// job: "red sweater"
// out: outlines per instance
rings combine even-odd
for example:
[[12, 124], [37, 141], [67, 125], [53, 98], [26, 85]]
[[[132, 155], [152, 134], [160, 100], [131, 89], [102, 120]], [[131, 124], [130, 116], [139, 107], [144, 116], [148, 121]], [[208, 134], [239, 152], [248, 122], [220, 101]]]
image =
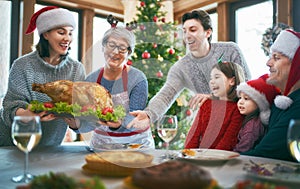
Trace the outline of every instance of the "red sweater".
[[206, 148], [228, 150], [233, 150], [238, 141], [237, 137], [244, 117], [239, 113], [236, 103], [231, 101], [211, 100], [209, 99], [201, 106], [194, 121], [192, 126], [189, 131], [185, 143], [185, 148]]

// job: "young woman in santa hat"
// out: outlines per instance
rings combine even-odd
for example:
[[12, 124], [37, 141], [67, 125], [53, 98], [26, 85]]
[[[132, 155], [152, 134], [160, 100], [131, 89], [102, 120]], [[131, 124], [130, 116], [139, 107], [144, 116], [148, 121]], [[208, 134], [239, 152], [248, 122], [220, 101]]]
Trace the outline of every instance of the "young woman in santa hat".
[[267, 157], [271, 158], [295, 161], [288, 148], [287, 141], [287, 132], [289, 123], [291, 119], [300, 119], [300, 53], [300, 33], [290, 30], [283, 30], [278, 36], [271, 48], [272, 54], [266, 65], [270, 68], [270, 74], [267, 83], [274, 85], [280, 89], [282, 95], [278, 95], [275, 99], [274, 103], [271, 108], [271, 113], [267, 132], [258, 145], [254, 149], [241, 154]]
[[55, 118], [53, 114], [47, 115], [45, 111], [38, 114], [31, 112], [27, 107], [32, 100], [37, 100], [41, 102], [52, 101], [46, 94], [44, 94], [32, 91], [32, 83], [45, 83], [57, 80], [66, 80], [77, 81], [85, 79], [85, 71], [83, 65], [79, 62], [70, 58], [68, 54], [73, 37], [73, 31], [76, 27], [76, 23], [71, 11], [53, 6], [49, 6], [42, 9], [35, 13], [32, 17], [29, 25], [26, 34], [30, 34], [37, 28], [40, 39], [36, 46], [36, 50], [15, 60], [11, 68], [9, 78], [8, 90], [3, 102], [3, 107], [2, 114], [4, 125], [1, 126], [0, 132], [0, 145], [7, 145], [12, 144], [10, 138], [9, 132], [14, 116], [25, 115], [36, 115], [41, 117], [43, 137], [41, 139], [38, 145], [57, 145], [61, 144], [66, 132], [68, 126], [64, 120]]
[[243, 121], [243, 116], [239, 112], [237, 106], [238, 96], [237, 98], [236, 88], [240, 83], [245, 81], [245, 79], [242, 68], [237, 64], [230, 62], [221, 62], [214, 65], [210, 73], [210, 79], [209, 84], [212, 95], [212, 99], [208, 99], [202, 104], [188, 133], [185, 143], [185, 148], [206, 148], [226, 150], [233, 150], [233, 149], [237, 143], [237, 137]]
[[238, 104], [238, 108], [241, 114], [245, 116], [241, 130], [239, 132], [238, 139], [238, 143], [233, 150], [239, 152], [244, 152], [249, 150], [253, 148], [260, 140], [263, 137], [265, 129], [269, 121], [270, 111], [270, 107], [273, 103], [274, 99], [279, 93], [279, 89], [272, 85], [267, 84], [266, 80], [269, 76], [266, 74], [256, 79], [252, 80], [245, 83], [240, 84], [237, 88], [237, 93], [239, 97]]

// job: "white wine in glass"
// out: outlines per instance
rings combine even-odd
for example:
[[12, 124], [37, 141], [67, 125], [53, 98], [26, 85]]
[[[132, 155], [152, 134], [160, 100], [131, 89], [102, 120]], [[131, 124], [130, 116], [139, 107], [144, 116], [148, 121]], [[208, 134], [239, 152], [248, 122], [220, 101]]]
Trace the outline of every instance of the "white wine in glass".
[[12, 133], [11, 131], [13, 142], [19, 149], [25, 153], [25, 160], [24, 173], [20, 175], [16, 176], [12, 178], [12, 181], [19, 183], [19, 182], [23, 182], [27, 183], [31, 181], [32, 180], [34, 176], [28, 173], [28, 155], [31, 150], [38, 144], [41, 138], [42, 134], [41, 128], [40, 117], [38, 116], [15, 116], [14, 119], [12, 126]]
[[300, 120], [291, 119], [289, 125], [287, 138], [290, 151], [292, 156], [299, 162], [300, 162]]
[[168, 160], [169, 158], [169, 145], [170, 141], [174, 139], [177, 133], [178, 124], [177, 123], [177, 116], [175, 115], [165, 115], [160, 119], [158, 120], [157, 125], [157, 129], [158, 135], [165, 143], [166, 141], [166, 150], [167, 148], [166, 158], [164, 159]]

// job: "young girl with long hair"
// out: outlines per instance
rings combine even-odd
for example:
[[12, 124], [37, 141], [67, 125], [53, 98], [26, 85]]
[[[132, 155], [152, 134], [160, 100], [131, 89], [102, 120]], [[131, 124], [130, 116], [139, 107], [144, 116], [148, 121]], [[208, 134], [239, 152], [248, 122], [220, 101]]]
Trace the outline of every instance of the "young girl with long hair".
[[239, 65], [232, 62], [221, 62], [213, 65], [210, 76], [209, 86], [212, 94], [212, 98], [208, 99], [202, 104], [188, 133], [185, 143], [185, 148], [209, 148], [227, 150], [233, 150], [237, 142], [237, 136], [242, 124], [243, 116], [239, 112], [237, 105], [238, 97], [236, 91], [236, 87], [242, 82], [244, 82], [244, 76], [242, 68]]

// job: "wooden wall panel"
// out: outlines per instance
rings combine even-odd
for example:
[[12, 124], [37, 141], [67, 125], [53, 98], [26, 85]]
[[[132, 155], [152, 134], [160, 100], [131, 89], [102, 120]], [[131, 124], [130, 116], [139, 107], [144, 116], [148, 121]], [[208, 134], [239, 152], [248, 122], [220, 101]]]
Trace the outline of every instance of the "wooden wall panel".
[[290, 26], [293, 26], [292, 13], [292, 0], [277, 0], [277, 12], [278, 14], [277, 19], [277, 23], [279, 22], [284, 23]]
[[223, 3], [218, 4], [217, 8], [218, 20], [218, 41], [228, 41], [229, 39], [229, 7], [228, 3], [225, 2]]
[[89, 9], [85, 9], [84, 11], [83, 9], [82, 20], [82, 28], [84, 28], [82, 31], [82, 50], [81, 54], [83, 59], [82, 58], [82, 63], [84, 64], [86, 71], [86, 73], [90, 73], [92, 70], [92, 54], [90, 53], [85, 53], [92, 47], [93, 43], [93, 17], [95, 16], [95, 12], [93, 10]]
[[192, 10], [197, 9], [201, 7], [203, 7], [216, 3], [220, 3], [228, 1], [233, 1], [231, 0], [200, 0], [202, 1], [194, 0], [178, 0], [174, 1], [174, 20], [179, 21], [177, 22], [181, 23], [181, 19], [182, 15], [186, 12], [188, 12]]
[[23, 21], [22, 19], [23, 24], [22, 33], [21, 35], [23, 40], [22, 45], [22, 55], [26, 54], [32, 51], [33, 39], [33, 33], [28, 35], [25, 34], [26, 31], [29, 23], [30, 23], [31, 16], [33, 15], [34, 11], [34, 6], [36, 2], [35, 0], [25, 0], [27, 1], [22, 1], [24, 2], [24, 6], [23, 11], [24, 9], [23, 16]]

